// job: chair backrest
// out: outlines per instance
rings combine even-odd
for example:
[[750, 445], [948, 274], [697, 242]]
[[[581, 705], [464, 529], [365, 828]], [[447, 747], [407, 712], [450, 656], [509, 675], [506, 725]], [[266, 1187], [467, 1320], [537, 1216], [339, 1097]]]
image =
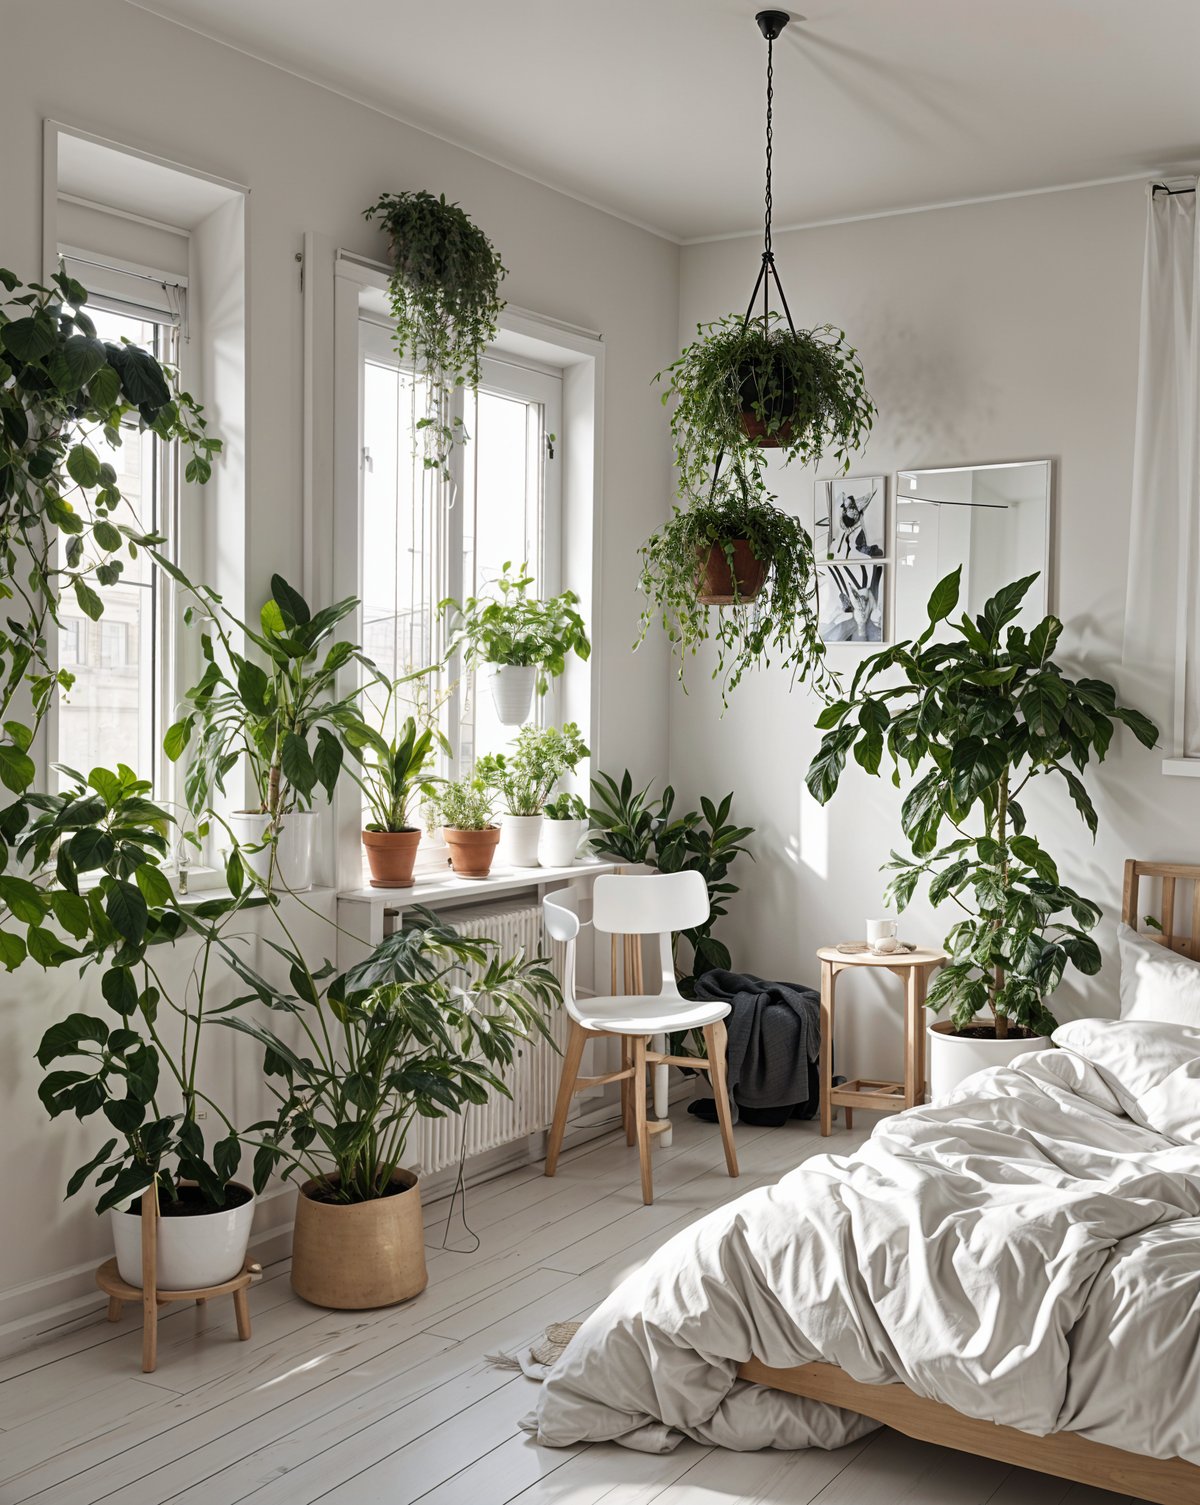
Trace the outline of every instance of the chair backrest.
[[702, 925], [710, 916], [710, 907], [707, 885], [702, 874], [693, 870], [675, 873], [643, 875], [629, 874], [607, 874], [595, 878], [593, 893], [593, 920], [597, 929], [614, 934], [666, 934]]

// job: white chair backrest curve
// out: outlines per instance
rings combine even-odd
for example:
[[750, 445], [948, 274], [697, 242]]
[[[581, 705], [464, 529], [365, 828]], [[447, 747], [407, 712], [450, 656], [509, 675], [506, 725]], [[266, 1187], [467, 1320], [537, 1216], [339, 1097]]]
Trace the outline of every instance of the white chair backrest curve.
[[543, 900], [543, 919], [546, 932], [551, 939], [564, 944], [564, 952], [561, 983], [563, 1002], [570, 1017], [579, 1022], [575, 985], [576, 944], [582, 925], [586, 922], [584, 915], [590, 904], [590, 897], [580, 885], [572, 886], [547, 893]]
[[596, 878], [593, 891], [593, 920], [597, 929], [616, 934], [666, 934], [702, 925], [710, 916], [710, 906], [706, 882], [699, 872], [686, 871], [677, 873], [642, 875], [607, 874]]

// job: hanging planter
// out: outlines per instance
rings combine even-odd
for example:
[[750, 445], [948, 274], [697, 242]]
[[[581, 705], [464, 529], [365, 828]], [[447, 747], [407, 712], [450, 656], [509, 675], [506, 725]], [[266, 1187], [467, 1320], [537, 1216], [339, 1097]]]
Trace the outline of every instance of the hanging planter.
[[712, 544], [705, 550], [702, 545], [697, 547], [697, 601], [704, 606], [731, 606], [752, 601], [759, 595], [767, 577], [767, 564], [756, 556], [753, 545], [748, 539], [736, 538]]
[[486, 677], [498, 720], [505, 726], [520, 726], [529, 720], [537, 676], [537, 669], [534, 665], [496, 664], [490, 667]]
[[397, 349], [403, 359], [412, 363], [419, 385], [424, 383], [424, 412], [418, 421], [424, 436], [426, 465], [449, 476], [448, 461], [453, 445], [468, 438], [460, 416], [451, 411], [451, 398], [456, 388], [478, 386], [482, 353], [496, 335], [498, 316], [504, 305], [498, 289], [506, 270], [493, 244], [461, 207], [424, 190], [384, 195], [363, 213], [366, 220], [378, 219], [388, 238], [393, 269], [388, 283]]

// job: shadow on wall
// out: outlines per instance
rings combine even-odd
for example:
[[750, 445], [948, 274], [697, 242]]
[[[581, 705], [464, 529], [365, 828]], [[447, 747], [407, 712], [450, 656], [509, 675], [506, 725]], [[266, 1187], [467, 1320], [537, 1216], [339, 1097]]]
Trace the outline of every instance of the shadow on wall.
[[887, 441], [892, 454], [902, 457], [925, 456], [948, 462], [969, 453], [974, 435], [995, 423], [1003, 395], [1000, 385], [963, 359], [963, 344], [939, 338], [937, 330], [918, 327], [889, 313], [882, 315], [872, 333], [869, 375], [872, 395], [881, 413], [887, 414]]

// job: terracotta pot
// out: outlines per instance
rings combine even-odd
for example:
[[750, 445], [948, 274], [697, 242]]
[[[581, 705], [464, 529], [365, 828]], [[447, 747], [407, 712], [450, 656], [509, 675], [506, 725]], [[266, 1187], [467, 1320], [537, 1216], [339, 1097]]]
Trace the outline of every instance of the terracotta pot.
[[415, 828], [396, 832], [363, 830], [362, 839], [371, 873], [370, 886], [384, 888], [405, 888], [413, 886], [413, 870], [421, 835], [420, 830]]
[[776, 427], [773, 433], [768, 433], [767, 424], [752, 412], [743, 412], [741, 416], [741, 424], [746, 437], [762, 448], [779, 448], [790, 442], [792, 435], [792, 424], [790, 420], [785, 420]]
[[443, 836], [450, 853], [451, 862], [454, 872], [460, 876], [472, 878], [486, 878], [490, 871], [501, 833], [499, 826], [492, 826], [479, 830], [463, 830], [447, 827], [443, 829]]
[[756, 557], [749, 542], [745, 540], [732, 540], [733, 568], [732, 573], [723, 544], [713, 544], [706, 553], [697, 548], [697, 598], [701, 605], [723, 605], [741, 604], [753, 599], [761, 591], [767, 575], [767, 564]]
[[776, 408], [770, 416], [775, 420], [774, 431], [768, 434], [768, 423], [753, 411], [760, 392], [759, 374], [752, 363], [743, 363], [738, 372], [741, 398], [744, 405], [741, 417], [742, 430], [750, 440], [762, 448], [777, 448], [791, 441], [793, 430], [792, 418], [797, 404], [797, 396], [793, 379], [781, 359], [773, 361], [767, 390], [775, 389]]
[[336, 1203], [313, 1200], [318, 1183], [311, 1180], [300, 1187], [293, 1238], [291, 1284], [296, 1293], [311, 1304], [337, 1309], [358, 1310], [388, 1306], [412, 1298], [424, 1289], [428, 1280], [424, 1251], [424, 1231], [419, 1187], [416, 1176], [401, 1169], [392, 1180], [406, 1189], [363, 1203]]
[[[1010, 1065], [1022, 1055], [1051, 1048], [1050, 1038], [1039, 1035], [1010, 1033], [1004, 1040], [991, 1035], [959, 1034], [950, 1021], [938, 1021], [928, 1026], [930, 1050], [929, 1088], [931, 1101], [937, 1102], [945, 1098], [970, 1076], [992, 1067]], [[980, 1021], [983, 1026], [990, 1022], [989, 1015]]]

